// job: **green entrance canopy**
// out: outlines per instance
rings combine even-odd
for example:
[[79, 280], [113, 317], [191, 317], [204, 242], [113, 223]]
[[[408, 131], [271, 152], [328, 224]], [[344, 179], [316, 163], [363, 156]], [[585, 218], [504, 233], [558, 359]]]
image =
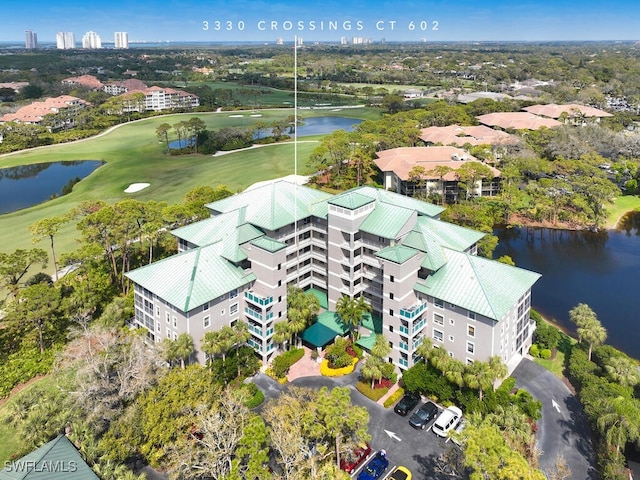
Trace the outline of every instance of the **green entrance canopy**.
[[316, 347], [324, 347], [328, 343], [332, 341], [336, 336], [341, 334], [335, 331], [319, 322], [318, 321], [304, 331], [301, 338], [306, 342]]

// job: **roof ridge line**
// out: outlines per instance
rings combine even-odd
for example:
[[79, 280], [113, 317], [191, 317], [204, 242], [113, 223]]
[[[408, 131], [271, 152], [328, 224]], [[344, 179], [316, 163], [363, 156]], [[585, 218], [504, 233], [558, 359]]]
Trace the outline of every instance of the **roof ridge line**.
[[[199, 262], [199, 258], [203, 247], [196, 248], [195, 256], [196, 255], [193, 266], [191, 276], [189, 282], [189, 286], [187, 294], [185, 300], [184, 309], [184, 313], [189, 311], [188, 307], [192, 294], [195, 281], [195, 277], [196, 275]], [[217, 243], [219, 242], [214, 242]]]

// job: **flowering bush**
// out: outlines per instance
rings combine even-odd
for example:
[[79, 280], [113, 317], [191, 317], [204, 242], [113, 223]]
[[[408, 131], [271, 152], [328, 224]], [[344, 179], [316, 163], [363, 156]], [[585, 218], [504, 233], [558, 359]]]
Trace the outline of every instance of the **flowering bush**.
[[404, 390], [403, 388], [399, 388], [385, 400], [384, 405], [385, 408], [388, 408], [395, 404], [404, 394]]
[[323, 376], [334, 377], [341, 376], [349, 374], [353, 372], [356, 364], [358, 361], [358, 357], [354, 357], [351, 364], [340, 368], [329, 368], [329, 361], [326, 359], [323, 360], [320, 367], [320, 371]]

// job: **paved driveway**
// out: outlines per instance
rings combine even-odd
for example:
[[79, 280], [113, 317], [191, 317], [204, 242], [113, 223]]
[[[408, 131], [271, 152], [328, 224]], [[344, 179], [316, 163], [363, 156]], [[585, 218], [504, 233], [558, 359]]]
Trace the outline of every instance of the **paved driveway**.
[[408, 420], [410, 415], [402, 417], [395, 413], [392, 408], [387, 409], [359, 393], [354, 386], [357, 382], [358, 370], [350, 375], [334, 378], [319, 376], [309, 376], [296, 379], [286, 385], [281, 385], [262, 373], [254, 377], [254, 382], [265, 392], [265, 399], [274, 398], [289, 385], [308, 387], [316, 389], [325, 386], [332, 388], [338, 386], [345, 386], [351, 389], [351, 398], [354, 405], [364, 406], [370, 414], [369, 431], [371, 438], [370, 444], [374, 452], [385, 448], [390, 464], [388, 472], [392, 471], [395, 466], [402, 465], [408, 468], [412, 472], [414, 480], [451, 480], [450, 476], [435, 472], [433, 466], [437, 457], [446, 449], [458, 449], [455, 445], [436, 436], [429, 428], [424, 430], [416, 430], [410, 426]]
[[555, 467], [557, 455], [562, 455], [572, 472], [572, 478], [577, 480], [596, 479], [597, 475], [593, 462], [594, 454], [591, 439], [591, 430], [581, 405], [577, 399], [560, 379], [546, 369], [525, 357], [511, 375], [516, 378], [516, 386], [527, 390], [543, 404], [542, 416], [538, 423], [537, 444], [542, 453], [540, 459], [540, 468], [546, 473], [552, 471]]

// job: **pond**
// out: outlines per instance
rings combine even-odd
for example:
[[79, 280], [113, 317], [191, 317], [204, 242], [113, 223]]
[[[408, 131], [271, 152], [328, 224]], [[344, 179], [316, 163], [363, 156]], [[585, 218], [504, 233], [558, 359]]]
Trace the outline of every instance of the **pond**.
[[82, 160], [80, 161], [63, 161], [25, 165], [0, 169], [0, 214], [8, 213], [32, 206], [61, 195], [65, 186], [70, 186], [90, 174], [105, 162], [94, 160]]
[[575, 332], [575, 327], [569, 320], [568, 311], [579, 303], [586, 303], [593, 309], [608, 333], [607, 343], [636, 358], [640, 358], [640, 331], [637, 318], [640, 311], [640, 296], [636, 290], [637, 279], [640, 271], [640, 214], [630, 214], [625, 217], [619, 229], [595, 233], [533, 228], [495, 229], [500, 240], [494, 256], [509, 255], [518, 266], [538, 272], [543, 275], [533, 288], [532, 305], [542, 314], [554, 320], [571, 332]]
[[[352, 131], [356, 126], [364, 120], [346, 117], [330, 116], [325, 117], [309, 117], [302, 120], [303, 124], [298, 126], [298, 137], [314, 135], [325, 135], [341, 129], [348, 132]], [[271, 129], [265, 129], [253, 138], [263, 138], [271, 135]], [[293, 131], [286, 130], [285, 134], [293, 135]]]

